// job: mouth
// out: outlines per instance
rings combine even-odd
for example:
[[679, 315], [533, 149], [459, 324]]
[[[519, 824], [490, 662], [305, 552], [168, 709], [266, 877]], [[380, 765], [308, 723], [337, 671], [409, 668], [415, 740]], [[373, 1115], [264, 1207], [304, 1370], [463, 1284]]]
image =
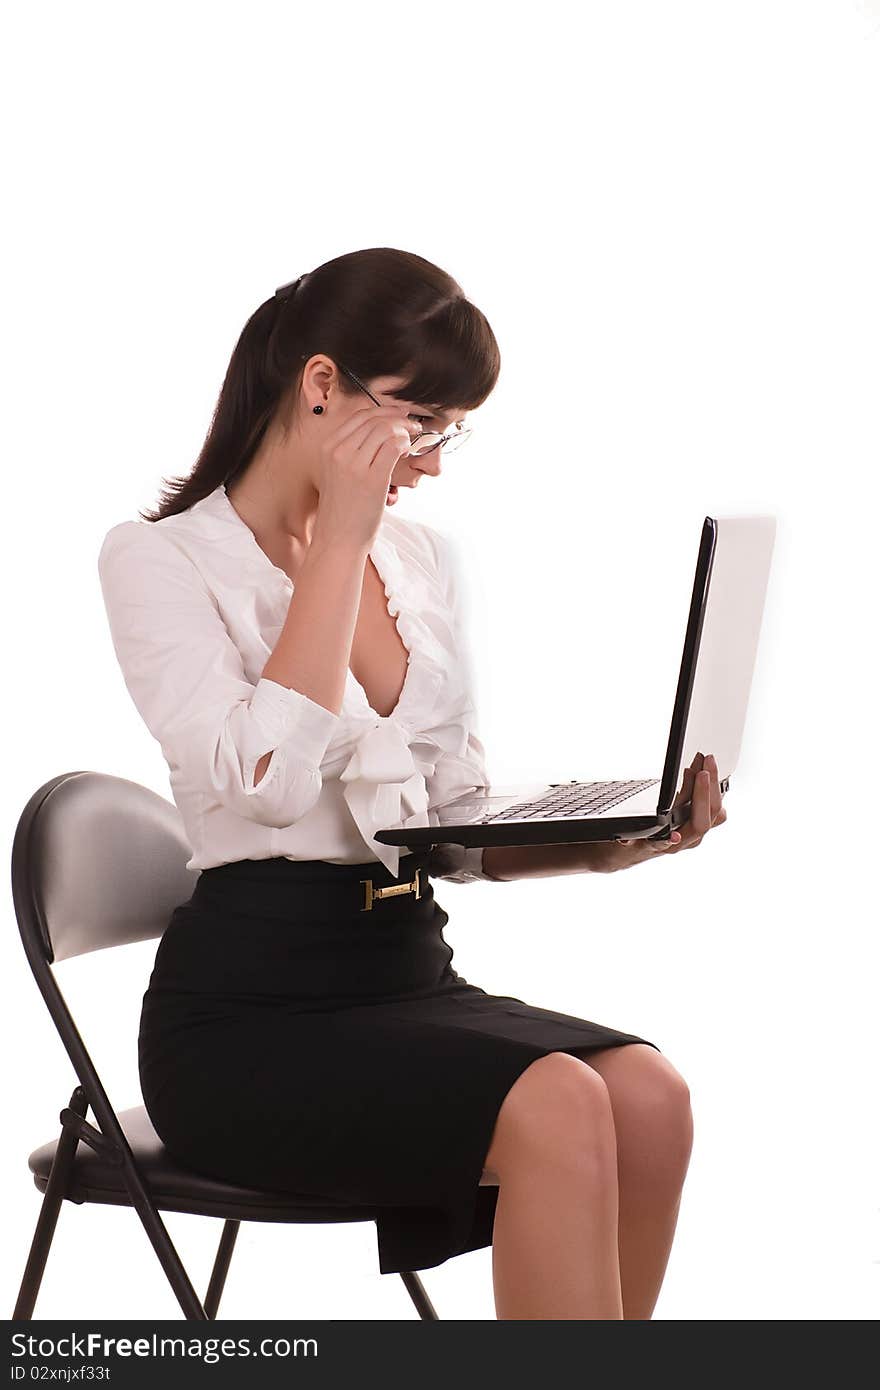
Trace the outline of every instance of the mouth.
[[418, 480], [423, 474], [423, 470], [412, 470], [414, 474], [412, 481], [398, 485], [394, 483], [390, 483], [386, 499], [386, 505], [392, 505], [397, 501], [399, 489], [399, 486], [414, 488], [418, 486]]

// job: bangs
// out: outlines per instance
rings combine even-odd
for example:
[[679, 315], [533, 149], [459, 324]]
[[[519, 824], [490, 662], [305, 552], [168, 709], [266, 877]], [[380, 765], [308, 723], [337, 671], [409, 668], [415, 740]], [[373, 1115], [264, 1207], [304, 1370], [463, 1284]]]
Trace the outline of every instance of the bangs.
[[462, 297], [448, 302], [437, 312], [410, 328], [402, 355], [407, 363], [399, 370], [408, 377], [405, 385], [390, 393], [394, 398], [410, 401], [442, 411], [458, 408], [475, 409], [485, 401], [495, 386], [500, 372], [500, 351], [492, 329], [482, 312], [468, 300]]

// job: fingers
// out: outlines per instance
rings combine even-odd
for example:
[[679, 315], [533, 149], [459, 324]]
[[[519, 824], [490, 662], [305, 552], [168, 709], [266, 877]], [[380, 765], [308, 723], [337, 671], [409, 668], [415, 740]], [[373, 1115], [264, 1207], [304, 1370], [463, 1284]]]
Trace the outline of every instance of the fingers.
[[378, 406], [368, 400], [364, 405], [355, 408], [347, 418], [336, 427], [334, 442], [344, 442], [351, 436], [358, 434], [357, 444], [362, 443], [364, 432], [383, 419], [392, 422], [398, 420], [403, 424], [404, 420], [400, 413], [400, 407], [387, 405]]
[[683, 775], [681, 788], [673, 804], [690, 803], [690, 817], [679, 829], [673, 829], [667, 840], [619, 839], [619, 843], [627, 847], [638, 846], [641, 857], [652, 857], [657, 854], [672, 853], [697, 846], [709, 829], [724, 822], [728, 818], [723, 806], [716, 761], [714, 755], [697, 752]]
[[682, 835], [677, 829], [673, 829], [668, 839], [651, 840], [647, 839], [619, 839], [618, 843], [627, 846], [639, 845], [652, 855], [663, 853], [674, 847], [678, 846], [682, 839]]
[[723, 807], [715, 755], [707, 754], [701, 758], [703, 766], [698, 771], [695, 766], [700, 754], [692, 765], [693, 769], [690, 818], [682, 828], [683, 832], [681, 848], [691, 848], [699, 844], [707, 831], [715, 825], [723, 823], [727, 817]]
[[702, 754], [698, 752], [694, 756], [690, 765], [684, 771], [681, 788], [674, 800], [674, 804], [680, 804], [691, 799], [695, 776], [702, 766], [703, 760]]
[[722, 795], [719, 782], [717, 764], [713, 754], [707, 754], [704, 758], [704, 772], [708, 772], [709, 776], [707, 784], [709, 788], [709, 826], [719, 823], [719, 817], [726, 820], [726, 812], [723, 812], [722, 803]]
[[711, 772], [707, 769], [703, 769], [696, 776], [692, 801], [690, 822], [692, 826], [694, 842], [698, 844], [711, 825]]

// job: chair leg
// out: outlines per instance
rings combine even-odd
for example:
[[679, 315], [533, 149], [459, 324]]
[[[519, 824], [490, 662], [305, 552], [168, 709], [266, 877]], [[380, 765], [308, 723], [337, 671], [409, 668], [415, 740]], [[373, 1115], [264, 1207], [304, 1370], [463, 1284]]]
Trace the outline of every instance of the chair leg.
[[[65, 1127], [59, 1139], [44, 1195], [26, 1266], [12, 1318], [18, 1320], [31, 1320], [45, 1269], [61, 1206], [66, 1194], [78, 1138]], [[71, 1095], [70, 1108], [84, 1118], [88, 1105], [84, 1090], [78, 1085]]]
[[209, 1317], [198, 1297], [163, 1221], [142, 1183], [139, 1175], [134, 1171], [127, 1175], [127, 1184], [132, 1202], [183, 1312], [186, 1320], [205, 1320]]
[[417, 1273], [410, 1271], [400, 1272], [400, 1276], [412, 1299], [421, 1319], [430, 1320], [439, 1320], [439, 1317]]
[[212, 1271], [207, 1294], [204, 1301], [205, 1311], [209, 1319], [215, 1319], [221, 1296], [224, 1288], [229, 1267], [240, 1225], [240, 1220], [228, 1219], [224, 1223], [222, 1235]]
[[[66, 1125], [60, 1136], [12, 1319], [31, 1320], [61, 1206], [67, 1194], [70, 1174], [79, 1138]], [[124, 1173], [132, 1204], [143, 1225], [187, 1320], [205, 1320], [207, 1315], [194, 1290], [166, 1228], [136, 1171], [128, 1171], [130, 1165], [125, 1165]], [[84, 1088], [78, 1085], [72, 1093], [69, 1108], [84, 1119], [89, 1106]]]

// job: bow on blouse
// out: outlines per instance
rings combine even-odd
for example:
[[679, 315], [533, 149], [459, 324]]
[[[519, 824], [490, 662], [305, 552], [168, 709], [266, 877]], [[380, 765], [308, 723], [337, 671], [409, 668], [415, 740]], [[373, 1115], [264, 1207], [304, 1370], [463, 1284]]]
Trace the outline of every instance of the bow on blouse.
[[414, 816], [420, 817], [416, 824], [428, 825], [428, 798], [427, 782], [443, 753], [461, 754], [468, 737], [460, 721], [436, 724], [427, 732], [415, 732], [393, 714], [378, 718], [358, 740], [352, 755], [339, 777], [344, 786], [343, 796], [363, 838], [395, 877], [398, 873], [401, 847], [373, 841], [374, 831], [396, 826]]

